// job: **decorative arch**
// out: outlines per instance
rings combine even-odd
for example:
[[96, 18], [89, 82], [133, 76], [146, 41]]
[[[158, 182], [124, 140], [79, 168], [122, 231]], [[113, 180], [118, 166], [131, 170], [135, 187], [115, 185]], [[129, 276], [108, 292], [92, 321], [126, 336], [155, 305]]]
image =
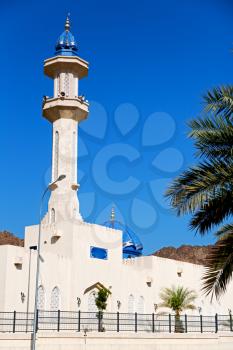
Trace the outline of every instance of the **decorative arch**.
[[88, 296], [88, 312], [97, 312], [98, 310], [98, 309], [95, 303], [95, 297], [96, 293], [97, 292], [93, 291], [89, 293]]
[[139, 314], [143, 314], [144, 312], [144, 297], [142, 296], [140, 296], [138, 302], [138, 312]]
[[102, 283], [98, 282], [97, 282], [93, 284], [84, 290], [84, 294], [86, 294], [90, 292], [91, 291], [95, 292], [95, 289], [97, 289], [97, 291], [101, 289], [106, 289], [110, 295], [112, 294], [110, 290], [111, 289], [106, 288]]
[[[109, 295], [111, 295], [112, 294], [110, 290], [103, 285], [102, 283], [98, 282], [96, 282], [84, 290], [84, 295], [87, 295], [87, 306], [88, 312], [93, 313], [97, 312], [98, 310], [97, 306], [96, 308], [95, 299], [97, 294], [99, 290], [104, 289], [108, 291]], [[94, 314], [90, 314], [90, 317], [94, 316], [95, 319], [95, 315]]]
[[135, 312], [134, 301], [134, 296], [131, 294], [130, 293], [128, 300], [128, 313], [133, 313]]
[[38, 302], [37, 304], [38, 310], [44, 310], [45, 308], [45, 290], [43, 286], [41, 284], [38, 288]]
[[58, 287], [56, 287], [58, 286], [54, 287], [51, 293], [51, 303], [50, 308], [51, 306], [51, 311], [58, 311], [60, 307], [60, 291]]

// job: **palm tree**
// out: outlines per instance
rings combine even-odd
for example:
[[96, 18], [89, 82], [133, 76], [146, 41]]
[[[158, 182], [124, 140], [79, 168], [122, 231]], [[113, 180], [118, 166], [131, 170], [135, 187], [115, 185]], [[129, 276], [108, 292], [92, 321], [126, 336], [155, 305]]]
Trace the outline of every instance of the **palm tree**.
[[[199, 164], [191, 167], [174, 180], [167, 191], [166, 196], [169, 197], [172, 206], [176, 211], [178, 215], [191, 214], [190, 228], [195, 230], [203, 235], [210, 231], [213, 227], [224, 222], [225, 219], [230, 219], [233, 213], [233, 99], [233, 86], [216, 88], [208, 92], [204, 99], [205, 107], [203, 116], [191, 121], [189, 124], [191, 130], [188, 136], [193, 139], [197, 150], [196, 155], [199, 159]], [[226, 287], [232, 276], [233, 268], [233, 224], [228, 223], [222, 227], [217, 229], [216, 235], [217, 241], [206, 261], [206, 269], [203, 278], [203, 290], [208, 295], [219, 297], [222, 293], [226, 291]]]
[[197, 297], [195, 291], [179, 286], [177, 287], [173, 286], [170, 288], [163, 288], [160, 294], [160, 297], [162, 301], [159, 305], [160, 307], [164, 307], [169, 308], [173, 311], [175, 312], [175, 332], [183, 332], [184, 330], [182, 322], [180, 318], [180, 315], [182, 311], [187, 310], [193, 310], [196, 308], [194, 304], [193, 303]]

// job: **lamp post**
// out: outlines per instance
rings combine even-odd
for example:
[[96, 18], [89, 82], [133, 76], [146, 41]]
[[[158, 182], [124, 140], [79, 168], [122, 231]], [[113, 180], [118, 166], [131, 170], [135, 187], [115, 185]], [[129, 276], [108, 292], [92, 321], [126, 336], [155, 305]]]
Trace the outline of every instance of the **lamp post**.
[[30, 295], [30, 288], [31, 272], [31, 254], [32, 250], [37, 250], [37, 246], [30, 246], [29, 248], [30, 252], [29, 257], [29, 264], [28, 281], [27, 298], [26, 316], [26, 333], [28, 330], [28, 319], [29, 311]]
[[53, 188], [56, 183], [65, 179], [66, 175], [60, 175], [54, 182], [48, 185], [46, 189], [45, 189], [41, 198], [40, 208], [39, 217], [39, 231], [38, 236], [37, 253], [36, 274], [35, 295], [34, 313], [33, 324], [33, 329], [32, 346], [32, 350], [36, 350], [36, 336], [37, 328], [36, 330], [37, 322], [37, 316], [38, 296], [38, 286], [39, 282], [40, 264], [40, 258], [41, 238], [41, 221], [42, 213], [43, 201], [48, 191]]

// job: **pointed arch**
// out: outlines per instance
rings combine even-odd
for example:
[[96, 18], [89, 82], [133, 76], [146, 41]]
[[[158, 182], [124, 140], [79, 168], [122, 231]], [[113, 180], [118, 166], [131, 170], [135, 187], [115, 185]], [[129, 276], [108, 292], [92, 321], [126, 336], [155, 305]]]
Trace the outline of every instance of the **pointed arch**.
[[51, 306], [51, 311], [58, 311], [60, 307], [60, 291], [58, 287], [56, 287], [58, 286], [54, 287], [51, 293], [51, 303], [50, 308]]
[[44, 310], [45, 308], [45, 290], [43, 286], [41, 284], [38, 288], [38, 299], [37, 306], [38, 310]]
[[93, 291], [89, 293], [88, 296], [88, 312], [97, 312], [98, 310], [98, 309], [95, 302], [96, 294], [96, 293], [97, 292]]
[[134, 301], [134, 297], [133, 294], [130, 294], [128, 300], [128, 313], [134, 313], [135, 311]]

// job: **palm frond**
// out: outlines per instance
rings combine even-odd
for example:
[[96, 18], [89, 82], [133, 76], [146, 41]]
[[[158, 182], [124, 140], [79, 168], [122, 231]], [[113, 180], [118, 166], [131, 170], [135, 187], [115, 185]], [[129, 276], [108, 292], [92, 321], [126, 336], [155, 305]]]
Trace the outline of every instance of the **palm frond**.
[[192, 120], [188, 123], [191, 130], [189, 134], [190, 138], [194, 139], [195, 145], [197, 149], [196, 156], [204, 156], [210, 159], [226, 159], [233, 156], [233, 127], [232, 123], [221, 116], [219, 116], [214, 119], [209, 117], [204, 118], [200, 118]]
[[225, 225], [220, 231], [215, 234], [221, 237], [216, 244], [212, 249], [212, 251], [207, 258], [206, 263], [206, 268], [205, 273], [203, 277], [203, 290], [206, 295], [211, 295], [211, 299], [215, 296], [218, 299], [220, 295], [226, 291], [227, 284], [228, 284], [232, 277], [233, 269], [233, 225]]
[[179, 286], [177, 287], [173, 286], [170, 288], [163, 288], [160, 294], [160, 297], [162, 301], [159, 305], [160, 307], [164, 307], [169, 308], [178, 313], [184, 310], [189, 309], [195, 309], [195, 305], [193, 303], [197, 297], [196, 293], [192, 290]]
[[[204, 112], [204, 117], [195, 119], [190, 121], [189, 125], [191, 129], [189, 136], [193, 141], [197, 150], [196, 156], [201, 157], [201, 161], [196, 166], [192, 166], [175, 179], [169, 187], [165, 195], [170, 201], [171, 205], [175, 210], [178, 215], [190, 213], [192, 217], [189, 228], [197, 230], [201, 234], [205, 234], [216, 225], [218, 225], [233, 214], [233, 86], [221, 86], [208, 91], [204, 98], [205, 107]], [[206, 268], [206, 272], [203, 278], [204, 284], [203, 289], [206, 294], [214, 295], [217, 297], [226, 290], [227, 284], [231, 278], [233, 271], [233, 225], [226, 225], [215, 234], [219, 239], [208, 258]]]
[[228, 163], [222, 160], [215, 160], [217, 161], [203, 162], [196, 166], [192, 167], [179, 176], [178, 178], [174, 179], [172, 183], [164, 195], [169, 198], [172, 206], [177, 212], [178, 215], [189, 213], [194, 213], [196, 209], [203, 207], [207, 201], [212, 199], [216, 193], [224, 190], [230, 186], [233, 176], [233, 164], [229, 167]]
[[204, 97], [205, 107], [205, 112], [209, 113], [210, 112], [215, 113], [213, 114], [218, 115], [220, 114], [224, 117], [228, 119], [232, 118], [233, 104], [233, 86], [221, 86], [208, 91], [207, 93]]
[[228, 217], [233, 214], [233, 186], [229, 186], [231, 187], [227, 190], [224, 189], [215, 194], [215, 196], [207, 201], [207, 202], [196, 211], [191, 220], [190, 224], [190, 228], [195, 230], [203, 235], [208, 231], [215, 225], [219, 224]]
[[218, 239], [219, 240], [232, 234], [232, 232], [233, 226], [231, 224], [227, 224], [225, 225], [216, 232], [215, 235]]

